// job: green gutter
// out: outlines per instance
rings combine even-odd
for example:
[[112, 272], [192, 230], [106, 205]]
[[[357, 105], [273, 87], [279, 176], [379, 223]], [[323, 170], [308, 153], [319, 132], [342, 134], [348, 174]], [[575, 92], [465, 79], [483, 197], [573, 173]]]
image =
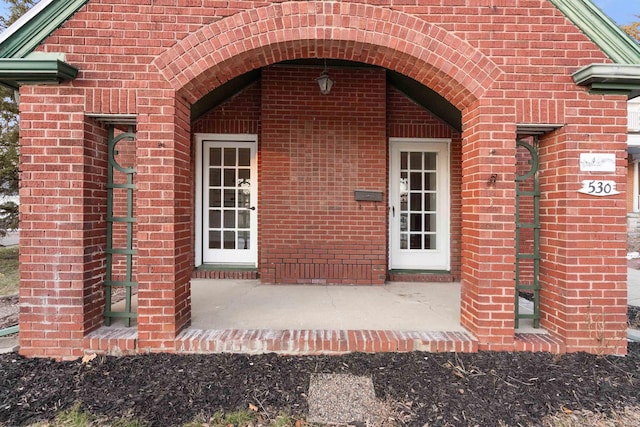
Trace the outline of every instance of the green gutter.
[[[53, 0], [40, 11], [29, 19], [14, 31], [4, 40], [0, 44], [0, 58], [23, 58], [33, 51], [50, 35], [58, 28], [62, 25], [89, 0]], [[12, 31], [10, 27], [7, 31]]]
[[605, 53], [610, 59], [619, 64], [640, 64], [640, 45], [628, 35], [613, 21], [605, 14], [590, 0], [549, 0], [553, 4]]
[[17, 90], [20, 84], [39, 83], [58, 84], [67, 81], [73, 80], [78, 74], [78, 69], [58, 59], [36, 59], [20, 58], [14, 59], [0, 58], [0, 82]]

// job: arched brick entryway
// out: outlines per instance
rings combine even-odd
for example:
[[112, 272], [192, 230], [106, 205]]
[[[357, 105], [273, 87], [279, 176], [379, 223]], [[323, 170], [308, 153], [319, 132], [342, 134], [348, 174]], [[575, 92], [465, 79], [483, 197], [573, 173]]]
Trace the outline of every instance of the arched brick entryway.
[[237, 14], [213, 23], [189, 35], [156, 59], [153, 63], [172, 88], [189, 102], [194, 103], [224, 82], [251, 70], [283, 61], [304, 58], [333, 58], [365, 63], [397, 71], [435, 90], [462, 111], [478, 99], [499, 80], [502, 72], [489, 58], [463, 40], [437, 26], [408, 14], [372, 5], [335, 2], [316, 2], [311, 1], [275, 4]]
[[[189, 111], [191, 105], [224, 83], [249, 71], [283, 61], [308, 58], [331, 58], [375, 65], [401, 73], [436, 91], [462, 112], [464, 125], [463, 170], [463, 199], [467, 193], [461, 228], [472, 238], [462, 242], [462, 324], [477, 335], [486, 348], [513, 348], [514, 335], [513, 304], [505, 299], [514, 292], [512, 266], [508, 257], [495, 257], [491, 267], [493, 275], [485, 275], [486, 265], [482, 260], [493, 253], [513, 253], [513, 216], [508, 207], [513, 203], [514, 189], [508, 177], [515, 177], [515, 109], [501, 105], [500, 123], [494, 123], [494, 107], [501, 102], [487, 95], [502, 75], [500, 68], [482, 53], [463, 40], [437, 26], [407, 14], [372, 5], [318, 2], [287, 2], [242, 12], [215, 22], [191, 34], [166, 51], [153, 62], [159, 73], [148, 94], [137, 99], [146, 111], [139, 119], [139, 147], [150, 150], [139, 156], [139, 230], [153, 240], [140, 239], [139, 264], [152, 266], [139, 272], [140, 302], [149, 296], [148, 304], [141, 303], [139, 310], [139, 347], [160, 350], [169, 346], [176, 335], [190, 321], [189, 290], [191, 241], [189, 228], [192, 196], [187, 183], [191, 180]], [[492, 196], [493, 209], [484, 213], [479, 206], [483, 203], [477, 192], [485, 191], [486, 171], [497, 167], [506, 175], [504, 189]], [[175, 208], [169, 216], [153, 207], [167, 198], [173, 199]], [[496, 304], [492, 298], [483, 296], [483, 286], [505, 296], [504, 303]], [[161, 236], [167, 257], [158, 265], [158, 251], [153, 236]], [[499, 236], [500, 247], [486, 247], [477, 243], [477, 238], [492, 239]], [[477, 155], [479, 151], [489, 146], [502, 149], [489, 159]], [[495, 312], [508, 313], [498, 322], [493, 320]], [[502, 131], [501, 138], [495, 139], [494, 130]]]

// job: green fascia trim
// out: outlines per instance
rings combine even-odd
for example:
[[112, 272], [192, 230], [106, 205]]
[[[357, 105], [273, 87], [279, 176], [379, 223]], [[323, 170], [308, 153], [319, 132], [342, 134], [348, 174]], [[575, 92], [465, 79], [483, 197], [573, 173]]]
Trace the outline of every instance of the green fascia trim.
[[601, 89], [607, 86], [612, 89], [620, 90], [624, 88], [629, 90], [640, 89], [640, 64], [635, 65], [627, 64], [591, 64], [573, 73], [573, 81], [580, 86], [595, 86]]
[[22, 58], [29, 54], [59, 27], [65, 23], [70, 17], [90, 0], [53, 0], [38, 13], [25, 22], [18, 28], [0, 44], [0, 58]]
[[628, 35], [610, 18], [605, 14], [590, 0], [549, 0], [607, 55], [611, 59], [615, 62], [621, 64], [640, 64], [640, 45], [636, 42]]
[[34, 83], [57, 84], [72, 80], [78, 75], [78, 69], [58, 59], [30, 59], [18, 58], [14, 59], [0, 58], [0, 83], [16, 89], [22, 84]]

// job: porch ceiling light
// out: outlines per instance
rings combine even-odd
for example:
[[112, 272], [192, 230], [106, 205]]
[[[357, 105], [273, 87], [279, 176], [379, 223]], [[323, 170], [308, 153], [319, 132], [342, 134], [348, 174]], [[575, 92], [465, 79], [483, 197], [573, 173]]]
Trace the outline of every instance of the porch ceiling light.
[[325, 65], [325, 68], [322, 73], [316, 80], [319, 86], [321, 94], [325, 95], [329, 94], [334, 84], [334, 80], [330, 77], [327, 71]]

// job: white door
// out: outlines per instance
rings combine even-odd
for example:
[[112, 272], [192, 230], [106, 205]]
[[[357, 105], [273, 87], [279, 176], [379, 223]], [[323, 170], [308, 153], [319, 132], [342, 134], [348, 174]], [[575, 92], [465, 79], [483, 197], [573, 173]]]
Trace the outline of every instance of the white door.
[[449, 140], [401, 139], [390, 139], [390, 269], [449, 270], [450, 266], [449, 187]]
[[255, 141], [213, 140], [202, 141], [202, 263], [247, 265], [256, 266], [257, 260], [257, 162]]

